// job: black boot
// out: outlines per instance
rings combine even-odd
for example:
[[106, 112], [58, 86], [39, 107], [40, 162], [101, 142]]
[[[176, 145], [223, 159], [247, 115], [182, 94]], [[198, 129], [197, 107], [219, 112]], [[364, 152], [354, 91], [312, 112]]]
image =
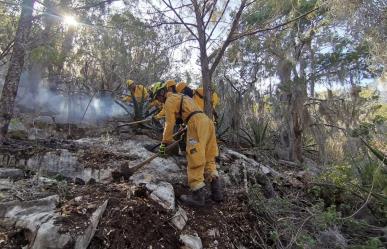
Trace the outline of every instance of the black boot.
[[205, 196], [204, 187], [192, 192], [192, 195], [184, 195], [180, 196], [180, 200], [184, 203], [182, 204], [193, 207], [203, 207], [205, 204]]
[[220, 179], [219, 177], [213, 177], [211, 183], [211, 197], [215, 202], [219, 202], [223, 201], [224, 197], [223, 196], [223, 191]]

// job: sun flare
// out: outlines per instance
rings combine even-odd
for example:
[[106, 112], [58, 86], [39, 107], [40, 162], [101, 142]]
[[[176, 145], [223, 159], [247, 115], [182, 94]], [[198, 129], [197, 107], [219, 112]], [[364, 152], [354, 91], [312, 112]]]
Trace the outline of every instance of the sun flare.
[[63, 17], [63, 20], [64, 24], [71, 26], [77, 26], [79, 24], [75, 17], [71, 15], [67, 15]]

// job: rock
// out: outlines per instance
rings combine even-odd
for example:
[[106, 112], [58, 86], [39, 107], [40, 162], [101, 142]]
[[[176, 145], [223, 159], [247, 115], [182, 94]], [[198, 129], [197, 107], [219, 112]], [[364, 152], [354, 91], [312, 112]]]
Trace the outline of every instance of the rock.
[[20, 179], [24, 177], [24, 171], [20, 169], [12, 168], [0, 168], [0, 179], [8, 178], [13, 179]]
[[96, 231], [99, 221], [103, 214], [106, 209], [107, 203], [108, 205], [108, 200], [107, 200], [95, 211], [94, 211], [90, 219], [90, 224], [86, 230], [84, 231], [83, 235], [80, 235], [76, 240], [74, 249], [84, 249], [88, 247], [90, 243], [90, 242], [94, 235]]
[[96, 230], [99, 221], [108, 204], [106, 200], [98, 209], [94, 211], [90, 219], [89, 225], [81, 235], [72, 235], [60, 232], [61, 230], [61, 225], [54, 222], [59, 218], [59, 214], [55, 213], [55, 209], [59, 201], [59, 197], [55, 195], [32, 201], [18, 202], [14, 201], [0, 204], [0, 224], [6, 227], [12, 228], [13, 227], [24, 230], [33, 235], [32, 237], [29, 237], [29, 244], [28, 248], [34, 249], [53, 248], [59, 249], [64, 248], [74, 248], [76, 249], [87, 248]]
[[232, 164], [238, 166], [238, 170], [241, 163], [239, 160], [244, 160], [242, 161], [246, 162], [246, 166], [248, 171], [258, 171], [263, 174], [267, 175], [269, 174], [274, 176], [278, 176], [280, 175], [278, 172], [271, 168], [267, 166], [263, 165], [252, 159], [247, 157], [244, 155], [240, 153], [227, 148], [222, 152], [227, 155], [222, 155], [221, 158], [232, 158], [235, 160]]
[[321, 232], [318, 238], [318, 248], [326, 249], [335, 248], [347, 248], [347, 241], [336, 227], [335, 229], [329, 229], [325, 231]]
[[30, 140], [43, 139], [47, 139], [51, 137], [51, 136], [56, 133], [54, 132], [49, 133], [47, 130], [35, 128], [33, 128], [29, 130], [28, 139]]
[[54, 118], [49, 116], [37, 116], [33, 121], [33, 127], [41, 129], [46, 129], [51, 126], [53, 126], [55, 125]]
[[173, 225], [179, 230], [183, 230], [188, 220], [188, 217], [186, 212], [183, 208], [179, 207], [177, 211], [173, 217], [172, 220]]
[[83, 198], [83, 196], [78, 196], [74, 198], [74, 201], [77, 202], [81, 202]]
[[15, 118], [13, 119], [11, 119], [8, 130], [8, 135], [10, 138], [19, 139], [27, 139], [28, 137], [28, 131], [27, 129], [21, 121]]
[[180, 234], [180, 240], [183, 244], [185, 247], [182, 248], [189, 249], [202, 249], [203, 247], [201, 239], [196, 235], [194, 236], [190, 235], [186, 235], [182, 234], [181, 236]]
[[74, 180], [74, 183], [77, 185], [85, 185], [85, 181], [82, 179], [78, 177], [77, 176]]
[[41, 199], [32, 201], [20, 202], [14, 201], [0, 204], [0, 224], [7, 227], [15, 227], [19, 229], [24, 229], [35, 235], [35, 238], [29, 243], [33, 243], [28, 248], [34, 249], [45, 248], [64, 248], [71, 240], [71, 236], [64, 234], [60, 234], [58, 227], [54, 225], [54, 218], [57, 216], [54, 212], [60, 198], [56, 195], [54, 195]]
[[175, 209], [175, 198], [173, 186], [170, 183], [166, 182], [160, 182], [157, 184], [150, 183], [146, 184], [146, 188], [150, 191], [150, 198], [155, 201], [159, 203], [162, 207], [166, 209], [171, 210]]
[[209, 229], [207, 232], [207, 235], [210, 237], [215, 238], [220, 237], [220, 233], [218, 229], [216, 228], [211, 228], [213, 229]]

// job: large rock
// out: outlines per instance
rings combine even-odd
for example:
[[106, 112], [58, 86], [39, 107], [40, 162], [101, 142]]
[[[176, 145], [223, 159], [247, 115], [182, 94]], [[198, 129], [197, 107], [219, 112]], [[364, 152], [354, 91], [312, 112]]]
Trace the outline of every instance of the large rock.
[[59, 202], [59, 198], [56, 194], [42, 199], [32, 201], [20, 202], [10, 202], [0, 204], [0, 224], [6, 227], [12, 227], [28, 231], [29, 236], [28, 237], [29, 244], [28, 248], [35, 249], [56, 248], [54, 249], [68, 248], [83, 249], [87, 248], [91, 240], [95, 233], [99, 221], [107, 206], [107, 201], [94, 211], [90, 219], [88, 227], [81, 233], [76, 235], [72, 235], [65, 233], [61, 233], [61, 225], [55, 222], [59, 217], [59, 214], [55, 213], [55, 208]]
[[337, 228], [332, 228], [334, 229], [329, 229], [325, 231], [321, 232], [318, 238], [318, 248], [325, 249], [336, 248], [340, 248], [340, 249], [349, 247], [347, 246], [347, 241]]
[[180, 240], [184, 245], [185, 246], [181, 248], [188, 249], [202, 249], [203, 247], [201, 239], [197, 235], [191, 236], [193, 235], [187, 235], [183, 234], [181, 235], [180, 236]]
[[0, 168], [0, 179], [6, 179], [4, 178], [15, 179], [19, 179], [24, 177], [24, 171], [20, 169], [12, 168]]
[[150, 183], [146, 184], [146, 188], [151, 192], [150, 197], [153, 200], [157, 202], [164, 208], [168, 210], [174, 210], [175, 208], [175, 198], [173, 186], [170, 183], [166, 182], [160, 182], [156, 184]]
[[12, 138], [19, 139], [27, 139], [28, 137], [28, 131], [27, 129], [22, 122], [18, 119], [14, 118], [15, 119], [11, 119], [8, 129], [8, 136]]

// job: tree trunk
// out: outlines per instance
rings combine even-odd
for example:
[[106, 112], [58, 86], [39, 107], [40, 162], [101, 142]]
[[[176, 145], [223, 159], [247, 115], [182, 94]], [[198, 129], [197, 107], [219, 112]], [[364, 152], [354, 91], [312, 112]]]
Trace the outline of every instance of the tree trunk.
[[30, 31], [32, 26], [32, 19], [33, 7], [35, 0], [22, 0], [22, 9], [17, 31], [16, 31], [14, 47], [11, 55], [10, 62], [7, 74], [5, 80], [0, 101], [0, 142], [5, 140], [5, 137], [8, 131], [9, 124], [14, 112], [14, 105], [16, 97], [21, 74], [23, 69], [26, 50], [28, 40]]
[[200, 51], [200, 59], [201, 67], [202, 79], [204, 98], [204, 111], [212, 120], [212, 113], [211, 96], [212, 96], [210, 87], [212, 78], [212, 75], [209, 64], [209, 58], [207, 54], [207, 40], [205, 27], [203, 18], [204, 18], [202, 14], [197, 1], [192, 1], [194, 7], [197, 26], [198, 40]]

